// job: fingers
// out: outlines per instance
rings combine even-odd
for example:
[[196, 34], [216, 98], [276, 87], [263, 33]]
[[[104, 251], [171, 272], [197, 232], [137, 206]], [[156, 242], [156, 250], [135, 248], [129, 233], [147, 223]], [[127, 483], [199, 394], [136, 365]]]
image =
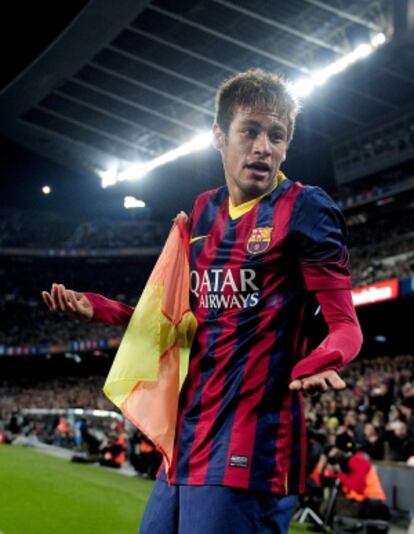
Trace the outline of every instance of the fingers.
[[58, 284], [52, 284], [51, 293], [51, 295], [55, 308], [54, 312], [55, 311], [59, 311], [59, 307], [58, 292]]
[[333, 389], [338, 390], [344, 389], [346, 388], [346, 384], [344, 380], [334, 371], [329, 372], [331, 373], [327, 378], [330, 384]]
[[302, 389], [302, 384], [300, 380], [295, 380], [289, 384], [289, 389], [292, 391], [298, 391]]
[[326, 380], [326, 378], [320, 375], [316, 375], [303, 379], [303, 390], [306, 392], [311, 394], [316, 393], [324, 392], [328, 390], [329, 386]]
[[73, 290], [66, 290], [66, 300], [68, 308], [71, 312], [81, 312], [81, 310], [79, 306], [79, 302], [76, 298], [75, 293]]
[[51, 292], [43, 291], [42, 294], [43, 299], [46, 304], [51, 312], [56, 312], [60, 311], [65, 313], [69, 313], [75, 311], [75, 308], [73, 304], [74, 297], [71, 299], [68, 294], [72, 290], [67, 290], [63, 284], [52, 284]]
[[330, 389], [339, 390], [346, 388], [346, 384], [338, 374], [334, 371], [330, 370], [306, 377], [302, 379], [296, 379], [289, 384], [289, 389], [292, 391], [297, 391], [301, 390], [309, 394], [320, 393], [327, 391]]
[[46, 291], [42, 291], [42, 298], [52, 313], [61, 312], [76, 319], [88, 321], [92, 320], [94, 313], [93, 307], [85, 295], [76, 291], [68, 289], [67, 290], [63, 284], [53, 284], [50, 293]]
[[56, 307], [52, 298], [51, 294], [46, 291], [43, 291], [42, 293], [42, 297], [45, 303], [48, 307], [51, 312], [55, 312], [56, 311]]
[[69, 308], [67, 299], [66, 294], [66, 289], [64, 285], [60, 283], [57, 287], [57, 291], [56, 292], [60, 310], [64, 312], [67, 312]]
[[292, 391], [299, 391], [301, 390], [305, 392], [310, 394], [319, 392], [323, 392], [328, 390], [328, 385], [326, 381], [323, 377], [319, 377], [317, 374], [313, 376], [309, 377], [299, 380], [298, 379], [293, 381], [289, 384], [289, 389]]

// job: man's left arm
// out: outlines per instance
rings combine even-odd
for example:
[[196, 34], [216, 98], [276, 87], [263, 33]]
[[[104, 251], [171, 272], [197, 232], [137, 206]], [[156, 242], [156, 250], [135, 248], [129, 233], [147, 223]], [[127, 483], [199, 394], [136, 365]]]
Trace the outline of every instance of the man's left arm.
[[338, 289], [334, 290], [316, 291], [316, 296], [329, 331], [327, 336], [312, 353], [297, 363], [291, 372], [290, 390], [320, 390], [324, 391], [330, 388], [337, 389], [343, 389], [346, 385], [339, 375], [339, 370], [357, 356], [362, 344], [362, 332], [353, 305], [351, 291], [346, 289]]
[[295, 233], [305, 289], [314, 293], [319, 304], [329, 331], [327, 336], [318, 347], [294, 366], [291, 376], [290, 390], [324, 391], [330, 388], [342, 390], [346, 384], [339, 376], [339, 370], [357, 356], [362, 344], [362, 334], [352, 301], [351, 286], [351, 279], [348, 266], [348, 252], [346, 246], [346, 228], [342, 213], [330, 197], [319, 188], [305, 188], [297, 206]]

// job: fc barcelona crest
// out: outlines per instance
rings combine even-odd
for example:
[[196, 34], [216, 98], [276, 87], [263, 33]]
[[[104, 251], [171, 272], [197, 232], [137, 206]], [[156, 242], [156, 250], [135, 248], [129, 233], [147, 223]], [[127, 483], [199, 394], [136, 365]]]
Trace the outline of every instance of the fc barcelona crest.
[[253, 229], [251, 234], [247, 242], [247, 251], [251, 254], [258, 254], [266, 251], [269, 246], [271, 241], [272, 227], [257, 227]]

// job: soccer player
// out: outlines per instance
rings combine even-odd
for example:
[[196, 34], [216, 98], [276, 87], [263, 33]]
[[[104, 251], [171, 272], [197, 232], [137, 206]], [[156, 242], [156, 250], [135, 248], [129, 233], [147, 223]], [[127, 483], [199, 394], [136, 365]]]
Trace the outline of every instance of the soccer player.
[[[216, 117], [213, 129], [215, 146], [221, 153], [227, 185], [200, 195], [195, 200], [189, 222], [191, 236], [191, 305], [199, 326], [191, 351], [189, 371], [181, 392], [173, 462], [169, 473], [161, 472], [146, 508], [140, 530], [142, 534], [182, 534], [286, 532], [297, 502], [297, 495], [304, 490], [306, 432], [301, 393], [345, 388], [345, 384], [339, 375], [340, 369], [357, 355], [363, 339], [353, 306], [343, 217], [334, 202], [320, 188], [304, 186], [285, 177], [280, 170], [293, 135], [298, 106], [284, 80], [260, 70], [251, 70], [232, 77], [219, 87], [216, 102]], [[133, 309], [92, 293], [77, 293], [55, 283], [50, 293], [44, 292], [44, 300], [51, 310], [114, 324], [126, 324]], [[315, 309], [316, 300], [330, 331], [319, 347], [308, 353], [303, 325], [306, 315]]]

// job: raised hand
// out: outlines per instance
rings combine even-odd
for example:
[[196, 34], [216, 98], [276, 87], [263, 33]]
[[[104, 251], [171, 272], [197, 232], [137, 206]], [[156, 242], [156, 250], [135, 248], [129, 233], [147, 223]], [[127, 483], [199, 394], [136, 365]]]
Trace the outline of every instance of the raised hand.
[[93, 318], [94, 312], [93, 306], [85, 294], [70, 289], [66, 289], [64, 285], [53, 283], [50, 292], [44, 291], [42, 292], [42, 296], [45, 303], [52, 313], [62, 312], [71, 317], [85, 321], [89, 321]]

